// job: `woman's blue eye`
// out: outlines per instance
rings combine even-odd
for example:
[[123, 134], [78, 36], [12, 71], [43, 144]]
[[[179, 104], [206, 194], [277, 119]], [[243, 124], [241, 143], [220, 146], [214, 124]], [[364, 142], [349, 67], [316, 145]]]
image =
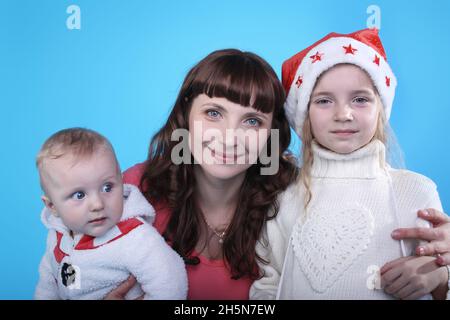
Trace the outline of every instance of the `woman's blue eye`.
[[248, 119], [247, 122], [250, 126], [259, 126], [261, 124], [261, 120], [260, 122], [259, 120], [255, 118], [250, 118], [252, 119]]
[[111, 192], [113, 186], [111, 185], [113, 184], [108, 184], [110, 183], [106, 184], [105, 184], [102, 189], [103, 192], [107, 192], [107, 193]]
[[83, 200], [81, 199], [85, 198], [85, 193], [82, 191], [78, 191], [74, 193], [73, 193], [71, 197], [72, 198], [78, 200]]
[[218, 111], [213, 110], [208, 110], [207, 113], [208, 116], [212, 118], [217, 118], [221, 115], [220, 114]]

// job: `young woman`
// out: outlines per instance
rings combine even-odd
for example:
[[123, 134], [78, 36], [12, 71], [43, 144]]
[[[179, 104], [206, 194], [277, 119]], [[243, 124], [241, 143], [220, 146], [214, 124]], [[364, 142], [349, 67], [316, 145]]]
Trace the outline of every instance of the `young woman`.
[[[185, 259], [189, 280], [189, 299], [248, 299], [249, 287], [259, 274], [255, 246], [264, 222], [277, 213], [277, 197], [297, 176], [297, 168], [287, 152], [290, 141], [290, 131], [283, 107], [285, 97], [283, 88], [275, 73], [268, 63], [256, 55], [235, 50], [222, 50], [211, 53], [188, 73], [166, 124], [154, 137], [150, 145], [148, 160], [124, 172], [124, 182], [137, 184], [157, 211], [155, 225], [177, 252]], [[182, 150], [180, 156], [188, 160], [178, 165], [174, 164], [173, 150], [182, 141], [171, 141], [172, 133], [177, 130], [186, 129], [191, 133], [189, 144], [193, 150]], [[263, 164], [258, 157], [264, 147], [271, 151], [275, 142], [280, 148], [270, 155], [271, 163]], [[271, 175], [261, 174], [261, 169], [267, 168], [275, 163], [279, 164], [277, 172]], [[230, 129], [241, 133], [247, 137], [230, 138]], [[272, 141], [272, 129], [279, 130], [276, 141]]]

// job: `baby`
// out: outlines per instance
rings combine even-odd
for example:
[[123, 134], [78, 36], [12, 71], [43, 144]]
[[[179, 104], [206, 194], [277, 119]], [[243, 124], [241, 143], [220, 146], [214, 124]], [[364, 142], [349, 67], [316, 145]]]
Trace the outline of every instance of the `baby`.
[[80, 128], [70, 128], [55, 133], [43, 145], [37, 157], [37, 162], [45, 207], [42, 213], [42, 221], [49, 230], [46, 251], [39, 268], [40, 277], [35, 294], [35, 299], [102, 299], [112, 290], [133, 274], [139, 284], [124, 298], [133, 299], [144, 295], [144, 299], [185, 299], [187, 294], [187, 276], [183, 260], [165, 241], [151, 224], [154, 219], [154, 210], [137, 188], [131, 185], [123, 185], [121, 172], [113, 148], [106, 138], [94, 131]]

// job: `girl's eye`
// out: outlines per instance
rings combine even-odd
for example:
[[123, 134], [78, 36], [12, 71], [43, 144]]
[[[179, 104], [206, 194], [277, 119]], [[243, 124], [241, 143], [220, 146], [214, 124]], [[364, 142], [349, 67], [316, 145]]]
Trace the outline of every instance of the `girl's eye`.
[[364, 104], [368, 102], [368, 99], [363, 97], [357, 97], [352, 101], [358, 104]]
[[107, 193], [111, 192], [112, 188], [113, 188], [112, 184], [108, 183], [104, 185], [103, 184], [102, 191]]
[[247, 124], [249, 124], [251, 126], [256, 127], [261, 125], [261, 121], [260, 120], [255, 118], [251, 118], [251, 119], [246, 120]]
[[321, 99], [319, 99], [314, 102], [317, 104], [326, 104], [331, 103], [331, 100], [323, 98]]
[[85, 198], [85, 193], [82, 191], [78, 191], [74, 193], [73, 193], [71, 197], [72, 199], [79, 200], [83, 200], [81, 199]]
[[220, 117], [220, 112], [219, 112], [215, 110], [209, 110], [208, 109], [207, 114], [210, 118], [216, 119]]

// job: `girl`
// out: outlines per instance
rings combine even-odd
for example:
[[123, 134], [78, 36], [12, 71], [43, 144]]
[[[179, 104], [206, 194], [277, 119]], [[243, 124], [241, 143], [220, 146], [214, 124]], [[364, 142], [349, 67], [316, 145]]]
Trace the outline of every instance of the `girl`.
[[[270, 262], [262, 265], [263, 277], [254, 283], [251, 294], [253, 298], [274, 298], [276, 293], [279, 299], [378, 299], [391, 298], [379, 288], [383, 285], [388, 293], [403, 299], [416, 299], [433, 290], [436, 297], [444, 297], [447, 290], [448, 268], [437, 266], [434, 256], [411, 259], [409, 268], [415, 272], [412, 276], [406, 269], [384, 268], [383, 278], [390, 283], [380, 283], [379, 268], [388, 261], [413, 254], [415, 246], [410, 242], [393, 240], [390, 235], [395, 227], [413, 227], [416, 223], [416, 213], [418, 209], [432, 207], [442, 210], [435, 184], [426, 177], [409, 171], [392, 169], [386, 162], [386, 131], [396, 87], [396, 79], [389, 66], [376, 29], [359, 31], [348, 35], [332, 33], [283, 63], [283, 82], [289, 91], [285, 107], [292, 126], [302, 139], [303, 163], [298, 181], [282, 195], [279, 215], [267, 223], [267, 242], [258, 243], [257, 253]], [[429, 273], [427, 281], [420, 283], [422, 273]]]

